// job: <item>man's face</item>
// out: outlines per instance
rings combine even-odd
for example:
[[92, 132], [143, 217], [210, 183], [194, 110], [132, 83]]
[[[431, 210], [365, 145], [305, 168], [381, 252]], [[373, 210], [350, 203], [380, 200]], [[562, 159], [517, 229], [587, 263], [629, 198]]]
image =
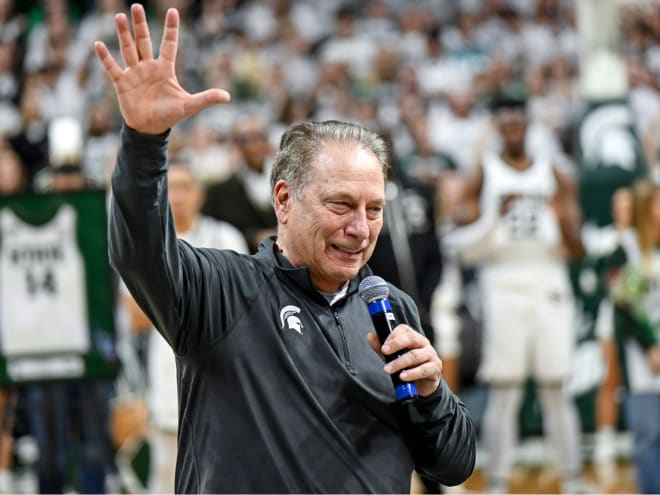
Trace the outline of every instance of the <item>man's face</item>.
[[182, 223], [186, 224], [194, 219], [198, 214], [204, 200], [203, 190], [188, 168], [182, 165], [172, 164], [168, 172], [168, 195], [175, 223]]
[[246, 164], [249, 168], [259, 173], [263, 172], [264, 162], [271, 156], [273, 151], [270, 144], [266, 130], [260, 123], [254, 122], [249, 122], [242, 125], [237, 131], [235, 135], [235, 141]]
[[280, 225], [278, 243], [285, 255], [294, 266], [308, 266], [313, 282], [318, 290], [331, 293], [340, 289], [345, 282], [356, 276], [372, 255], [383, 221], [383, 208], [385, 203], [383, 171], [380, 164], [372, 152], [360, 146], [328, 143], [320, 153], [310, 177], [297, 198], [287, 183], [280, 181], [275, 188], [275, 206]]
[[499, 130], [503, 139], [505, 148], [511, 152], [515, 153], [519, 153], [524, 150], [524, 146], [527, 127], [527, 120], [525, 114], [522, 110], [510, 110], [508, 111], [501, 111], [496, 117]]

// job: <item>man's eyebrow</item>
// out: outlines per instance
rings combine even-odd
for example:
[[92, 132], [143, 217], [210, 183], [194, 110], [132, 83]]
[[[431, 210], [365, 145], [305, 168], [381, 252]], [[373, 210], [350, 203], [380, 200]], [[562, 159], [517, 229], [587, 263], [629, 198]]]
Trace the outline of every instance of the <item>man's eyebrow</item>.
[[[324, 198], [325, 201], [333, 201], [344, 200], [353, 201], [356, 199], [348, 193], [341, 191], [334, 192], [327, 193]], [[384, 206], [386, 202], [385, 196], [368, 202], [369, 206], [370, 205], [376, 204], [380, 206]]]

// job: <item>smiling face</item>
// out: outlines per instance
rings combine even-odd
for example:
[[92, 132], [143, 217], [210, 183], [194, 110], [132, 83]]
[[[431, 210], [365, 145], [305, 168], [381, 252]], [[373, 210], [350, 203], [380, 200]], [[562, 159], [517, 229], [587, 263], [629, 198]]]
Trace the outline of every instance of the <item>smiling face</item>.
[[323, 146], [314, 164], [312, 174], [298, 195], [286, 181], [279, 180], [274, 188], [275, 208], [279, 223], [277, 244], [289, 261], [295, 266], [308, 266], [313, 283], [318, 290], [331, 293], [340, 289], [347, 281], [356, 276], [372, 255], [383, 221], [383, 209], [385, 201], [385, 184], [381, 165], [373, 153], [360, 145], [348, 145], [331, 142]]

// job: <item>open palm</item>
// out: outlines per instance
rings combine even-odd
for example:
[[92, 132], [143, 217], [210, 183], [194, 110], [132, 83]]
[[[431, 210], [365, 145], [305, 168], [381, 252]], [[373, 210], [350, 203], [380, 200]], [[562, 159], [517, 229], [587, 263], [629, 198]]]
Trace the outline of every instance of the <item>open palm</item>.
[[118, 14], [115, 20], [120, 49], [126, 68], [122, 69], [112, 56], [103, 42], [95, 42], [95, 51], [115, 89], [121, 113], [127, 125], [140, 132], [148, 134], [161, 134], [178, 122], [195, 114], [211, 105], [228, 102], [230, 98], [229, 94], [221, 89], [211, 89], [194, 94], [190, 94], [181, 87], [175, 75], [175, 60], [178, 46], [179, 16], [176, 9], [169, 9], [166, 15], [164, 31], [158, 58], [154, 58], [151, 40], [145, 13], [141, 5], [133, 4], [131, 8], [131, 15], [135, 37], [131, 33], [128, 19], [125, 14]]

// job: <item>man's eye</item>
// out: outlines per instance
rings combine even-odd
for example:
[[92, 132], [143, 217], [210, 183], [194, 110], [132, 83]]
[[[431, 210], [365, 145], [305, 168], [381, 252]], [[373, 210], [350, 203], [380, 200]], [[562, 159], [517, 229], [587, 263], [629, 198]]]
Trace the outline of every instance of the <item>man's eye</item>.
[[367, 213], [368, 213], [368, 217], [372, 219], [377, 219], [381, 217], [382, 216], [383, 208], [381, 207], [370, 207], [372, 208], [368, 208]]
[[336, 212], [340, 213], [344, 213], [350, 210], [350, 207], [347, 203], [343, 202], [330, 202], [329, 205], [330, 209]]

